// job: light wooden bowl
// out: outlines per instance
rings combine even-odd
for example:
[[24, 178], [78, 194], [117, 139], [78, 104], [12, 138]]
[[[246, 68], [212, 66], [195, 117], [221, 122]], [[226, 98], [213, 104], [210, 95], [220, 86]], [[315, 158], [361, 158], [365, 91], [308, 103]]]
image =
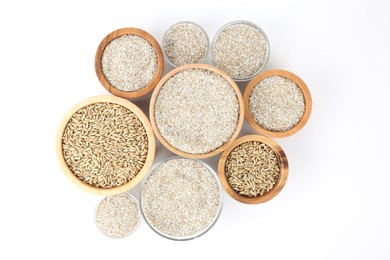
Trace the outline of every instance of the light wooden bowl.
[[[244, 94], [245, 116], [251, 127], [256, 130], [259, 134], [271, 137], [277, 138], [281, 138], [289, 136], [294, 134], [303, 128], [307, 122], [311, 114], [312, 108], [312, 98], [309, 90], [305, 83], [299, 77], [292, 73], [288, 71], [282, 70], [270, 70], [260, 74], [251, 80], [248, 85], [246, 89]], [[282, 132], [270, 131], [261, 127], [262, 126], [258, 125], [252, 116], [249, 109], [249, 101], [250, 95], [254, 87], [262, 80], [271, 76], [281, 76], [289, 79], [296, 83], [302, 92], [304, 97], [305, 103], [305, 110], [303, 115], [301, 119], [295, 126], [288, 130]]]
[[[223, 152], [220, 158], [218, 165], [218, 172], [219, 178], [223, 187], [230, 196], [236, 200], [243, 203], [250, 204], [257, 204], [266, 202], [270, 200], [276, 196], [283, 188], [287, 180], [288, 174], [288, 163], [287, 158], [284, 152], [280, 146], [275, 142], [271, 139], [267, 137], [258, 135], [248, 135], [237, 139]], [[276, 183], [272, 189], [267, 193], [263, 194], [262, 196], [252, 197], [241, 195], [232, 188], [229, 183], [226, 176], [225, 169], [226, 160], [233, 149], [239, 145], [246, 142], [250, 142], [251, 141], [258, 141], [267, 145], [275, 152], [278, 162], [280, 169], [279, 177]]]
[[[97, 76], [102, 85], [111, 93], [114, 95], [125, 98], [137, 98], [145, 95], [151, 91], [157, 84], [161, 78], [163, 73], [164, 67], [164, 60], [162, 50], [159, 44], [154, 37], [145, 31], [137, 28], [123, 28], [112, 32], [105, 37], [101, 42], [97, 50], [95, 58], [95, 68]], [[156, 53], [157, 57], [157, 70], [155, 75], [152, 81], [148, 85], [144, 87], [139, 90], [130, 92], [120, 90], [111, 85], [106, 79], [103, 72], [101, 63], [103, 52], [106, 46], [114, 39], [124, 35], [135, 35], [143, 38], [149, 42], [153, 47]]]
[[[244, 119], [244, 106], [242, 96], [240, 91], [237, 85], [227, 74], [220, 70], [210, 65], [204, 64], [187, 64], [180, 67], [176, 68], [163, 77], [156, 87], [152, 95], [150, 103], [150, 121], [155, 134], [161, 143], [168, 149], [174, 153], [181, 156], [188, 158], [198, 159], [211, 157], [220, 153], [224, 150], [235, 140], [239, 133], [242, 127]], [[155, 117], [155, 107], [156, 99], [161, 89], [164, 85], [166, 81], [176, 74], [187, 69], [204, 69], [215, 73], [221, 76], [226, 79], [234, 90], [236, 92], [239, 104], [239, 117], [236, 129], [230, 139], [224, 144], [218, 148], [210, 152], [202, 154], [192, 154], [184, 152], [178, 149], [167, 142], [163, 137], [159, 131], [156, 124]]]
[[[147, 173], [153, 162], [155, 154], [155, 141], [154, 134], [148, 119], [142, 111], [135, 105], [129, 101], [118, 97], [110, 96], [96, 96], [84, 100], [77, 104], [66, 114], [61, 123], [57, 134], [56, 145], [56, 149], [58, 161], [66, 176], [75, 184], [82, 189], [88, 192], [99, 195], [115, 195], [127, 191], [139, 183]], [[139, 118], [146, 130], [148, 141], [148, 151], [146, 161], [143, 167], [133, 179], [126, 183], [120, 186], [111, 188], [98, 188], [82, 181], [71, 171], [64, 158], [62, 140], [65, 129], [70, 119], [76, 112], [84, 107], [95, 103], [114, 103], [122, 106], [128, 109], [132, 112]]]

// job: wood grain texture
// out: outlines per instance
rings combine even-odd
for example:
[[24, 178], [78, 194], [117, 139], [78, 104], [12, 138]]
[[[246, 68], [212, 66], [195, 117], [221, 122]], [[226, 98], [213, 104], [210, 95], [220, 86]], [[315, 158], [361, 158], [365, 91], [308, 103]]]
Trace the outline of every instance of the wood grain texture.
[[[56, 140], [56, 151], [58, 160], [61, 167], [65, 174], [72, 182], [85, 191], [99, 195], [115, 195], [126, 191], [137, 185], [145, 176], [153, 163], [155, 154], [155, 138], [151, 126], [147, 117], [136, 105], [125, 99], [112, 96], [96, 96], [84, 100], [74, 106], [65, 116], [60, 124]], [[65, 161], [63, 151], [62, 138], [66, 127], [71, 117], [79, 110], [84, 107], [95, 103], [114, 103], [122, 106], [128, 109], [132, 112], [139, 118], [146, 130], [148, 141], [148, 151], [146, 160], [144, 166], [133, 179], [123, 185], [111, 188], [100, 188], [87, 184], [74, 175]]]
[[[141, 29], [135, 28], [123, 28], [112, 32], [105, 37], [100, 43], [96, 52], [95, 59], [95, 70], [98, 78], [104, 88], [114, 95], [125, 98], [137, 98], [145, 95], [151, 91], [157, 84], [161, 78], [163, 73], [164, 67], [164, 59], [162, 50], [159, 44], [154, 37], [145, 31]], [[123, 35], [136, 35], [143, 38], [149, 42], [153, 47], [156, 53], [157, 59], [157, 70], [155, 75], [152, 81], [146, 86], [139, 90], [131, 92], [125, 91], [120, 90], [111, 85], [106, 79], [103, 73], [102, 68], [101, 62], [104, 49], [112, 40]]]
[[[211, 157], [220, 153], [224, 150], [235, 140], [239, 133], [242, 127], [244, 119], [244, 105], [242, 96], [240, 91], [237, 85], [227, 74], [220, 70], [210, 65], [204, 64], [189, 64], [176, 68], [163, 77], [156, 87], [152, 95], [150, 103], [150, 121], [153, 129], [157, 137], [164, 146], [168, 149], [176, 154], [187, 158], [191, 158], [198, 159]], [[217, 74], [221, 76], [228, 81], [236, 93], [238, 99], [239, 105], [239, 117], [236, 129], [230, 139], [224, 144], [218, 148], [208, 153], [200, 154], [192, 154], [181, 151], [177, 149], [166, 141], [162, 136], [157, 127], [155, 119], [155, 107], [156, 99], [161, 89], [164, 85], [166, 81], [176, 74], [187, 69], [202, 69], [210, 71]]]
[[[296, 133], [304, 127], [308, 120], [311, 114], [312, 108], [312, 99], [311, 94], [308, 88], [304, 82], [299, 77], [292, 73], [288, 71], [282, 70], [270, 70], [260, 74], [251, 80], [248, 85], [245, 91], [244, 96], [245, 113], [245, 117], [252, 128], [258, 132], [259, 134], [275, 138], [282, 138], [290, 136]], [[305, 102], [305, 110], [303, 115], [301, 119], [295, 126], [290, 129], [286, 131], [280, 132], [270, 131], [261, 127], [262, 126], [258, 125], [252, 116], [249, 109], [249, 101], [250, 95], [254, 87], [262, 80], [271, 76], [281, 76], [289, 79], [293, 81], [299, 87], [303, 94]]]
[[[257, 204], [266, 202], [274, 198], [282, 190], [286, 183], [288, 175], [288, 162], [287, 157], [283, 150], [276, 142], [269, 138], [264, 136], [256, 135], [246, 135], [234, 141], [222, 154], [219, 160], [218, 165], [218, 175], [221, 182], [222, 186], [229, 195], [236, 200], [243, 203], [250, 204]], [[275, 152], [280, 168], [280, 172], [279, 177], [276, 183], [272, 189], [267, 193], [261, 196], [252, 197], [241, 195], [232, 188], [229, 183], [226, 176], [225, 169], [226, 161], [231, 151], [236, 147], [241, 144], [250, 141], [258, 141], [267, 145]]]

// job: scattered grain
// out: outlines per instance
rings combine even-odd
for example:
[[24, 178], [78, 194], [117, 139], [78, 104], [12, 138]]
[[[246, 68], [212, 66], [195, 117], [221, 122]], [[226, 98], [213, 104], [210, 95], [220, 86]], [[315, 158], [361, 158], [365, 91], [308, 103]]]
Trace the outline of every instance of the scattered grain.
[[221, 208], [220, 188], [214, 175], [210, 170], [201, 163], [195, 160], [180, 158], [173, 158], [158, 165], [150, 174], [145, 182], [141, 195], [141, 207], [146, 220], [154, 230], [163, 235], [171, 238], [180, 239], [185, 239], [198, 236], [210, 228], [217, 218]]
[[270, 76], [260, 81], [253, 89], [250, 94], [249, 101], [249, 110], [256, 123], [266, 130], [278, 132], [286, 131], [294, 127], [302, 118], [305, 110], [305, 100], [302, 92], [295, 82], [285, 77], [279, 76]]
[[99, 230], [104, 234], [110, 237], [115, 238], [121, 238], [131, 234], [137, 229], [140, 219], [140, 212], [138, 203], [136, 199], [132, 196], [126, 193], [117, 195], [105, 197], [100, 203], [97, 208], [95, 216], [96, 224]]
[[113, 103], [103, 102], [89, 105], [77, 111], [70, 119], [65, 128], [62, 139], [62, 146], [65, 162], [76, 177], [88, 184], [96, 187], [109, 188], [120, 186], [128, 182], [134, 178], [143, 167], [147, 157], [148, 147], [148, 140], [146, 130], [142, 123], [136, 115], [125, 107]]
[[258, 141], [250, 141], [241, 144], [234, 148], [229, 154], [225, 164], [225, 172], [228, 182], [235, 191], [242, 195], [252, 197], [262, 196], [270, 191], [276, 183], [279, 177], [280, 170], [277, 158], [275, 152], [267, 145]]
[[123, 35], [112, 40], [104, 49], [101, 62], [103, 74], [108, 82], [115, 88], [122, 91], [133, 92], [141, 89], [149, 84], [153, 79], [157, 71], [157, 57], [156, 52], [152, 45], [145, 39], [136, 35]]
[[198, 63], [202, 61], [207, 54], [208, 44], [208, 38], [206, 34], [198, 25], [192, 23], [186, 22], [182, 22], [184, 23], [179, 23], [173, 26], [168, 30], [164, 36], [163, 43], [163, 47], [166, 55], [170, 62], [175, 66], [181, 66], [187, 64]]
[[268, 59], [269, 51], [269, 47], [267, 39], [264, 33], [254, 26], [244, 23], [234, 23], [222, 29], [217, 35], [214, 41], [212, 49], [213, 63], [228, 74], [234, 79], [239, 80], [244, 80], [252, 77], [261, 71], [265, 66]]
[[179, 72], [167, 80], [156, 97], [155, 108], [155, 120], [157, 128], [163, 138], [172, 146], [181, 151], [191, 154], [204, 154], [216, 150], [230, 139], [237, 127], [239, 115], [239, 104], [237, 95], [233, 88], [227, 80], [216, 73], [203, 69], [188, 69]]

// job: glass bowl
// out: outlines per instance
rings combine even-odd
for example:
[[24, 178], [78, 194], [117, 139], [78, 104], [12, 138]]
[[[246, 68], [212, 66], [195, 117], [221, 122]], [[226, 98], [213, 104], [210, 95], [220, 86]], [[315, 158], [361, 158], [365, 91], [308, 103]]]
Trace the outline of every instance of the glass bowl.
[[[182, 21], [174, 24], [169, 27], [164, 34], [161, 46], [167, 60], [169, 64], [175, 68], [175, 67], [179, 67], [178, 65], [173, 63], [170, 59], [166, 52], [165, 43], [167, 36], [168, 32], [177, 25], [186, 24], [192, 25], [196, 27], [202, 31], [206, 38], [207, 44], [206, 50], [204, 56], [196, 63], [203, 63], [206, 59], [208, 55], [210, 47], [210, 41], [208, 36], [205, 30], [199, 25], [193, 22], [187, 21]], [[179, 66], [186, 65], [184, 64], [183, 64]]]
[[265, 59], [262, 65], [256, 72], [249, 76], [244, 78], [235, 78], [231, 76], [236, 82], [242, 82], [250, 80], [262, 71], [263, 71], [268, 62], [270, 54], [270, 46], [268, 38], [264, 31], [258, 26], [256, 24], [246, 21], [242, 20], [238, 20], [229, 23], [220, 28], [214, 37], [213, 41], [211, 45], [212, 64], [216, 67], [219, 68], [218, 64], [215, 62], [215, 58], [214, 51], [216, 42], [218, 39], [221, 33], [227, 28], [236, 25], [247, 25], [252, 27], [259, 31], [264, 38], [266, 43], [267, 48], [266, 55]]
[[[218, 219], [220, 215], [222, 208], [223, 201], [222, 188], [216, 174], [211, 167], [203, 162], [198, 160], [175, 156], [166, 159], [160, 162], [154, 166], [144, 181], [142, 185], [139, 202], [140, 201], [142, 215], [149, 226], [158, 234], [164, 237], [169, 239], [182, 241], [183, 240], [188, 240], [196, 238], [204, 234], [211, 229]], [[163, 230], [152, 223], [152, 216], [150, 216], [150, 213], [145, 212], [145, 205], [144, 198], [145, 186], [149, 179], [154, 174], [155, 170], [171, 160], [183, 160], [192, 161], [198, 163], [207, 170], [215, 181], [217, 187], [218, 199], [218, 206], [215, 212], [215, 214], [207, 224], [205, 227], [191, 234], [185, 235], [177, 235], [169, 234]], [[172, 195], [169, 206], [173, 205], [175, 197], [178, 198], [179, 196]], [[154, 218], [155, 221], [161, 221], [166, 224], [169, 220], [165, 218], [163, 220], [162, 218], [158, 219]], [[188, 190], [184, 190], [180, 195], [188, 196]], [[170, 182], [168, 188], [174, 187], [174, 183]], [[188, 218], [183, 221], [185, 225], [187, 220], [188, 222]], [[199, 188], [199, 186], [194, 186], [190, 188]], [[160, 208], [162, 204], [158, 204], [158, 208]], [[186, 212], [190, 214], [194, 212], [192, 212]], [[180, 225], [181, 229], [184, 225]]]

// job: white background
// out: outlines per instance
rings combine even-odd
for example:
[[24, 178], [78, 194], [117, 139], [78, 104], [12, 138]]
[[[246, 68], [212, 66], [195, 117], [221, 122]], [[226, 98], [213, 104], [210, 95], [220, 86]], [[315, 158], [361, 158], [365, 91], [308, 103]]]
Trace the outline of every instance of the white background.
[[[0, 259], [175, 259], [232, 258], [239, 259], [390, 259], [390, 173], [389, 169], [390, 85], [390, 1], [220, 1], [128, 1], [119, 1], [2, 1], [0, 5], [0, 26], [1, 30], [0, 53], [1, 114], [0, 139], [1, 162], [0, 193]], [[167, 240], [154, 233], [143, 220], [138, 231], [128, 238], [117, 240], [106, 238], [94, 227], [93, 210], [101, 198], [80, 190], [65, 177], [58, 165], [55, 154], [55, 135], [62, 117], [76, 103], [88, 97], [107, 93], [97, 79], [94, 69], [94, 57], [97, 46], [109, 32], [122, 27], [138, 27], [150, 32], [160, 43], [164, 32], [171, 24], [183, 20], [194, 21], [203, 26], [211, 39], [219, 28], [229, 22], [238, 19], [249, 20], [259, 25], [267, 34], [271, 45], [271, 57], [266, 69], [280, 68], [289, 70], [300, 76], [307, 84], [313, 96], [313, 113], [305, 128], [293, 137], [276, 140], [286, 152], [290, 163], [290, 175], [284, 190], [272, 201], [258, 205], [244, 205], [233, 200], [225, 192], [223, 212], [216, 225], [205, 235], [192, 241], [178, 242]], [[155, 162], [172, 154], [159, 145]], [[148, 98], [133, 101], [144, 109], [148, 107]], [[206, 161], [215, 169], [219, 155]], [[241, 134], [253, 133], [246, 124]], [[138, 187], [130, 192], [138, 197]]]

